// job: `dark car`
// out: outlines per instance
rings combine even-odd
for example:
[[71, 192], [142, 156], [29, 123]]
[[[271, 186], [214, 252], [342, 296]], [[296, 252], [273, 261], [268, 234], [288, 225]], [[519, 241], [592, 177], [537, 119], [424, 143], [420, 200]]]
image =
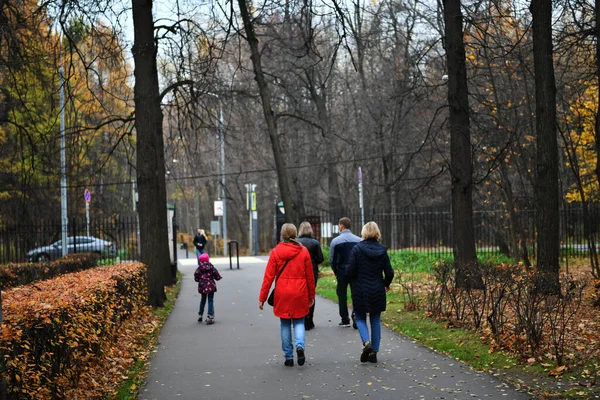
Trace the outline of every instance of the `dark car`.
[[[77, 236], [75, 237], [68, 237], [67, 245], [69, 254], [76, 253], [96, 253], [102, 256], [109, 257], [116, 257], [116, 250], [112, 242], [107, 241], [91, 236]], [[29, 262], [35, 262], [53, 260], [62, 257], [62, 241], [60, 240], [48, 246], [35, 248], [27, 253], [27, 258]]]

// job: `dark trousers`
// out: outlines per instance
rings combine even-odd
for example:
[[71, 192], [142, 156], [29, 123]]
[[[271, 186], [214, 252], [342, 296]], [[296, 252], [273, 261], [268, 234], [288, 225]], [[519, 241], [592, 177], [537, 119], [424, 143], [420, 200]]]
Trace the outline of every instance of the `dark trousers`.
[[[314, 312], [315, 308], [316, 300], [315, 298], [315, 304], [313, 304], [310, 308], [309, 313], [306, 317], [306, 321], [305, 322], [309, 325], [314, 324], [313, 321]], [[316, 274], [315, 279], [315, 287], [316, 287], [318, 279], [318, 274]]]
[[339, 313], [341, 318], [341, 322], [346, 324], [350, 322], [347, 301], [347, 289], [349, 285], [349, 282], [345, 274], [341, 274], [336, 275], [337, 283], [336, 291], [338, 299], [339, 307]]

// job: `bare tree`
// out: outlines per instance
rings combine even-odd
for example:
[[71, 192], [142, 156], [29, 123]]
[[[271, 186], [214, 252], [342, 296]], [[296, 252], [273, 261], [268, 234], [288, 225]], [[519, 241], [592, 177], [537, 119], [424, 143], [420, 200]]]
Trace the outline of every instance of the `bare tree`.
[[481, 278], [474, 273], [477, 257], [474, 238], [473, 225], [472, 186], [472, 157], [467, 80], [461, 6], [460, 0], [444, 0], [445, 42], [448, 70], [448, 103], [450, 108], [451, 152], [450, 171], [452, 182], [453, 249], [456, 266], [456, 280], [459, 285], [471, 287], [482, 286]]
[[137, 135], [137, 180], [139, 191], [139, 202], [141, 253], [141, 261], [148, 266], [147, 276], [149, 292], [148, 304], [155, 307], [162, 307], [166, 298], [164, 288], [170, 269], [167, 228], [164, 149], [162, 127], [162, 111], [160, 105], [156, 55], [157, 51], [154, 35], [154, 23], [152, 13], [152, 0], [132, 0], [134, 31], [134, 45], [132, 50], [135, 64], [135, 103], [136, 115], [135, 124]]
[[536, 120], [536, 180], [535, 195], [537, 208], [536, 217], [538, 234], [537, 241], [537, 266], [540, 276], [538, 289], [546, 293], [560, 293], [559, 270], [559, 219], [558, 156], [556, 110], [556, 91], [553, 58], [552, 29], [552, 2], [544, 0], [531, 0], [530, 9], [533, 20], [533, 47], [535, 76]]
[[284, 204], [286, 222], [297, 223], [296, 207], [291, 192], [288, 178], [277, 129], [277, 124], [272, 106], [271, 93], [262, 68], [261, 57], [258, 44], [258, 40], [254, 29], [254, 25], [245, 0], [237, 0], [244, 25], [246, 36], [245, 38], [250, 47], [252, 63], [262, 102], [264, 115], [271, 143], [276, 166], [280, 193]]

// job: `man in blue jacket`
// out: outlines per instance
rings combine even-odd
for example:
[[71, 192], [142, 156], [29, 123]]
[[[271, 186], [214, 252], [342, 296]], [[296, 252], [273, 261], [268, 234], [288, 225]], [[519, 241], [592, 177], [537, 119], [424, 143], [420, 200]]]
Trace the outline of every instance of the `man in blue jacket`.
[[[336, 278], [337, 282], [336, 292], [338, 297], [339, 308], [339, 312], [341, 319], [340, 326], [347, 327], [351, 327], [347, 302], [347, 290], [349, 283], [346, 271], [352, 248], [356, 243], [360, 242], [360, 238], [352, 233], [351, 229], [351, 219], [344, 217], [339, 220], [339, 226], [340, 234], [331, 241], [329, 261]], [[353, 327], [357, 329], [353, 313]]]

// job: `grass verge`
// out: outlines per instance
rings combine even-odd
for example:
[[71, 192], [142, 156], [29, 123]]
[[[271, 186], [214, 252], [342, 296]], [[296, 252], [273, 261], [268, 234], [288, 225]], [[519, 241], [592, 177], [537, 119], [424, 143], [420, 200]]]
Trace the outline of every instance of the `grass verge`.
[[[538, 364], [530, 365], [520, 362], [517, 356], [504, 352], [490, 352], [490, 346], [483, 342], [477, 333], [471, 330], [451, 327], [426, 316], [424, 310], [404, 311], [406, 297], [399, 289], [388, 292], [387, 309], [382, 315], [382, 323], [391, 330], [406, 336], [438, 352], [463, 362], [478, 370], [490, 372], [496, 377], [513, 385], [519, 390], [532, 394], [539, 399], [587, 399], [600, 398], [600, 389], [596, 386], [585, 388], [578, 385], [577, 379], [581, 377], [581, 371], [571, 371], [556, 379], [548, 376], [549, 368]], [[337, 302], [335, 277], [330, 268], [325, 267], [321, 269], [316, 292], [324, 297]], [[587, 368], [592, 370], [596, 367], [592, 365]], [[349, 305], [351, 305], [351, 297], [349, 292]]]
[[138, 398], [137, 394], [147, 375], [147, 369], [150, 358], [149, 356], [155, 348], [162, 327], [173, 308], [181, 287], [181, 283], [182, 275], [178, 270], [177, 275], [178, 280], [175, 285], [165, 288], [167, 298], [163, 308], [151, 309], [150, 312], [156, 317], [157, 321], [156, 329], [146, 335], [143, 345], [138, 349], [138, 353], [135, 358], [135, 361], [126, 374], [127, 380], [123, 381], [117, 386], [116, 391], [113, 395], [107, 397], [107, 399], [114, 400], [134, 400]]

